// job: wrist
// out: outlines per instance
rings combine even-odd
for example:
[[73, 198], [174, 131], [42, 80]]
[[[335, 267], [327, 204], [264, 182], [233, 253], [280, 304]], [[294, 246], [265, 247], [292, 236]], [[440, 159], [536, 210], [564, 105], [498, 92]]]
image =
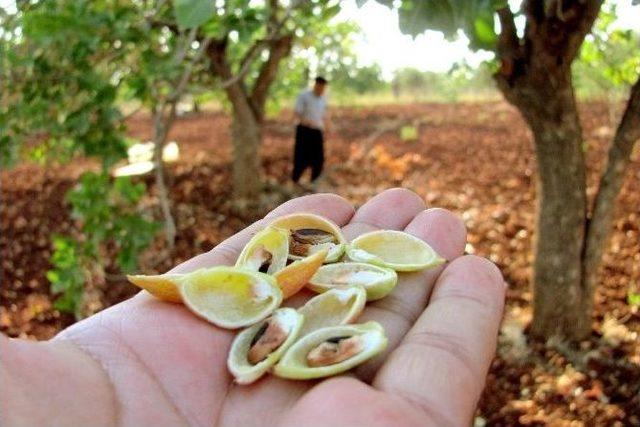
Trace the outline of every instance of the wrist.
[[67, 342], [61, 341], [33, 342], [15, 339], [9, 339], [0, 334], [0, 376], [4, 390], [11, 390], [0, 395], [0, 425], [92, 425], [101, 426], [116, 425], [115, 396], [107, 376], [98, 363], [81, 350]]

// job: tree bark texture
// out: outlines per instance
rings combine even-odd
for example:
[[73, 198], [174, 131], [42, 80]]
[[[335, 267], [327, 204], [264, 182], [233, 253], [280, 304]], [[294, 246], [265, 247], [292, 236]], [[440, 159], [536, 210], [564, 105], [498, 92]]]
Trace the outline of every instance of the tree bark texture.
[[262, 182], [260, 177], [261, 167], [259, 151], [262, 140], [262, 127], [264, 119], [265, 106], [269, 89], [275, 79], [279, 65], [284, 58], [290, 53], [293, 39], [291, 35], [284, 35], [268, 41], [269, 57], [261, 66], [258, 76], [250, 92], [246, 86], [244, 78], [235, 78], [226, 57], [227, 39], [213, 41], [207, 49], [211, 71], [224, 81], [231, 82], [223, 87], [232, 106], [232, 113], [233, 117], [232, 128], [233, 162], [233, 185], [234, 199], [256, 200], [262, 188]]
[[172, 124], [175, 116], [175, 103], [172, 104], [168, 118], [163, 117], [162, 110], [154, 111], [154, 149], [153, 158], [155, 174], [155, 180], [158, 197], [165, 224], [164, 229], [166, 241], [169, 249], [173, 249], [177, 231], [175, 221], [171, 212], [171, 203], [165, 179], [165, 173], [163, 155], [163, 151], [168, 133], [168, 131]]
[[[587, 245], [587, 220], [586, 169], [583, 150], [583, 139], [571, 77], [571, 66], [586, 35], [590, 30], [601, 6], [602, 1], [543, 1], [527, 0], [522, 7], [527, 18], [524, 38], [517, 37], [512, 12], [507, 7], [498, 11], [502, 29], [497, 47], [502, 69], [495, 75], [498, 86], [508, 101], [516, 106], [532, 130], [538, 167], [537, 182], [538, 203], [533, 282], [534, 296], [534, 316], [531, 331], [533, 336], [546, 339], [556, 336], [576, 341], [590, 335], [594, 288], [585, 283], [585, 256]], [[602, 219], [609, 228], [612, 212]]]
[[[609, 245], [609, 240], [616, 211], [616, 200], [621, 189], [634, 145], [640, 138], [640, 77], [631, 90], [631, 94], [609, 150], [608, 158], [604, 173], [601, 177], [598, 191], [595, 201], [592, 215], [588, 224], [584, 257], [584, 270], [583, 274], [586, 293], [590, 295], [594, 295], [598, 282], [598, 275], [604, 253]], [[589, 298], [588, 312], [593, 310], [593, 299]]]

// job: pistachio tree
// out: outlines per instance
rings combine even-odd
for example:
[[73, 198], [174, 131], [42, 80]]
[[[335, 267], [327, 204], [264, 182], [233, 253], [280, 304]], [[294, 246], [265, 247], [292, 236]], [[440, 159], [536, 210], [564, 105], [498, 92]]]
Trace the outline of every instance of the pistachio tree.
[[138, 254], [152, 241], [158, 227], [152, 220], [138, 211], [137, 204], [145, 192], [145, 184], [132, 182], [129, 178], [110, 178], [110, 168], [126, 155], [126, 139], [123, 132], [123, 116], [117, 104], [119, 90], [122, 85], [122, 64], [133, 52], [142, 34], [136, 23], [139, 9], [131, 2], [95, 1], [74, 1], [52, 2], [18, 2], [16, 11], [2, 11], [0, 86], [0, 138], [4, 165], [8, 165], [24, 156], [35, 158], [46, 165], [74, 161], [80, 154], [98, 160], [99, 170], [84, 173], [66, 197], [80, 229], [76, 235], [52, 236], [54, 253], [51, 259], [52, 268], [47, 275], [52, 284], [52, 291], [60, 294], [55, 307], [80, 316], [87, 313], [84, 297], [84, 287], [104, 283], [105, 251], [107, 246], [115, 247], [118, 252], [115, 263], [124, 273], [137, 268]]
[[280, 66], [290, 54], [296, 41], [311, 35], [339, 11], [339, 2], [334, 0], [293, 0], [286, 2], [271, 0], [260, 2], [245, 0], [229, 0], [215, 3], [203, 0], [178, 0], [180, 8], [176, 10], [175, 19], [171, 16], [154, 20], [153, 25], [177, 33], [187, 23], [185, 19], [194, 19], [189, 24], [197, 24], [196, 42], [208, 41], [205, 52], [211, 84], [223, 89], [232, 110], [232, 143], [233, 149], [232, 184], [237, 200], [255, 201], [262, 188], [260, 173], [261, 165], [259, 151], [262, 139], [262, 129], [270, 90], [277, 79]]
[[[640, 87], [637, 68], [627, 103], [610, 146], [607, 164], [600, 178], [599, 188], [592, 208], [587, 204], [585, 146], [573, 85], [572, 64], [579, 55], [586, 36], [590, 33], [603, 4], [603, 0], [522, 0], [515, 12], [505, 0], [404, 0], [397, 2], [389, 0], [376, 0], [398, 10], [400, 29], [407, 34], [418, 35], [428, 29], [440, 31], [450, 38], [456, 37], [461, 30], [469, 40], [470, 49], [484, 49], [494, 52], [498, 64], [494, 79], [506, 100], [517, 108], [533, 133], [538, 169], [537, 177], [538, 203], [533, 283], [534, 293], [532, 332], [534, 336], [546, 338], [557, 336], [578, 340], [591, 333], [591, 317], [599, 270], [612, 228], [617, 195], [620, 191], [633, 147], [640, 136]], [[516, 29], [515, 14], [524, 17], [525, 25], [522, 34]], [[499, 22], [499, 32], [494, 31], [496, 18]], [[630, 54], [639, 55], [639, 49]]]

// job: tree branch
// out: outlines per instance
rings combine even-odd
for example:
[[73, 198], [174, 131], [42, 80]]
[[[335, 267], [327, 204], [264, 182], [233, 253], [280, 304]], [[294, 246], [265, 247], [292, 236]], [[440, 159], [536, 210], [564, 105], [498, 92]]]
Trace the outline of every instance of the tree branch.
[[597, 274], [602, 261], [602, 257], [608, 245], [615, 213], [615, 203], [623, 183], [626, 170], [627, 170], [634, 145], [640, 138], [640, 80], [640, 76], [631, 90], [629, 99], [621, 120], [615, 134], [609, 153], [605, 171], [601, 177], [599, 188], [595, 201], [593, 212], [587, 231], [587, 238], [585, 248], [585, 259], [584, 268], [585, 286], [589, 292], [593, 291], [597, 284]]
[[177, 24], [172, 22], [153, 19], [147, 19], [148, 25], [149, 23], [150, 28], [161, 29], [166, 27], [167, 28], [175, 35], [179, 35], [180, 34], [180, 30]]
[[557, 18], [568, 25], [567, 26], [571, 27], [574, 20], [576, 20], [576, 24], [577, 30], [574, 37], [570, 37], [567, 46], [567, 54], [570, 63], [575, 58], [586, 36], [590, 31], [597, 17], [604, 0], [595, 0], [579, 1], [575, 0], [571, 3], [571, 7], [563, 9], [562, 16]]
[[235, 75], [221, 82], [221, 86], [225, 88], [244, 78], [258, 53], [259, 53], [270, 43], [278, 40], [278, 33], [290, 17], [293, 11], [301, 0], [294, 1], [289, 5], [283, 18], [279, 22], [277, 19], [277, 12], [279, 8], [277, 0], [270, 0], [270, 12], [267, 23], [268, 35], [264, 39], [258, 40], [248, 49], [240, 63], [240, 67]]
[[293, 42], [293, 35], [285, 35], [271, 43], [271, 47], [269, 51], [269, 58], [263, 63], [251, 93], [251, 103], [257, 117], [261, 121], [264, 115], [264, 106], [268, 93], [269, 88], [275, 79], [280, 62], [290, 53]]
[[569, 0], [549, 2], [543, 2], [539, 0], [529, 0], [524, 3], [524, 8], [527, 19], [526, 38], [532, 46], [534, 57], [538, 52], [554, 59], [558, 66], [569, 67], [579, 50], [585, 37], [590, 31], [604, 0]]
[[501, 27], [501, 31], [499, 36], [497, 49], [499, 58], [501, 62], [500, 74], [508, 79], [514, 74], [515, 62], [521, 56], [520, 49], [520, 40], [518, 37], [513, 14], [508, 5], [497, 10], [498, 15]]
[[[207, 48], [207, 52], [210, 62], [209, 66], [212, 73], [216, 75], [222, 79], [222, 88], [227, 92], [230, 102], [237, 108], [241, 108], [247, 103], [248, 99], [246, 88], [241, 78], [237, 78], [233, 74], [231, 68], [226, 59], [226, 53], [228, 38], [224, 37], [223, 39], [217, 39], [212, 41]], [[228, 82], [227, 85], [223, 83]]]
[[[185, 66], [180, 77], [171, 84], [172, 89], [170, 94], [153, 106], [154, 122], [154, 161], [156, 185], [161, 208], [165, 222], [165, 233], [168, 246], [171, 250], [174, 245], [176, 233], [176, 224], [171, 212], [171, 205], [169, 195], [169, 191], [165, 182], [164, 171], [163, 150], [166, 140], [175, 120], [177, 104], [182, 96], [191, 77], [195, 65], [200, 59], [210, 43], [210, 39], [206, 38], [201, 43], [197, 51]], [[176, 52], [173, 58], [174, 64], [179, 66], [183, 63], [190, 48], [197, 35], [197, 28], [192, 28], [184, 40], [184, 42]]]

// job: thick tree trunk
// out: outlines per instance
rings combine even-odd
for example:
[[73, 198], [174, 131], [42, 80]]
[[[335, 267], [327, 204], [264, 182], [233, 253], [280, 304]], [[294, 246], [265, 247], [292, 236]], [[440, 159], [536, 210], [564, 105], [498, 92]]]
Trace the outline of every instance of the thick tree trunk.
[[261, 133], [261, 126], [249, 108], [233, 108], [232, 134], [233, 154], [233, 185], [234, 197], [237, 199], [256, 202], [262, 188], [262, 183], [260, 178], [261, 164], [260, 166], [259, 148], [262, 140]]
[[596, 17], [602, 0], [570, 1], [546, 3], [528, 0], [521, 6], [527, 18], [524, 37], [518, 37], [512, 12], [507, 7], [497, 10], [502, 29], [497, 48], [502, 67], [495, 76], [497, 84], [509, 102], [516, 106], [533, 131], [538, 170], [537, 179], [538, 201], [533, 282], [534, 298], [534, 313], [531, 331], [533, 336], [547, 339], [556, 336], [574, 341], [587, 337], [591, 330], [591, 317], [592, 291], [585, 288], [583, 277], [583, 261], [587, 220], [586, 175], [582, 135], [571, 78], [571, 64]]
[[233, 75], [226, 57], [227, 39], [213, 41], [207, 48], [207, 52], [210, 59], [210, 70], [224, 80], [223, 86], [231, 103], [233, 112], [232, 134], [233, 154], [233, 186], [234, 198], [250, 202], [255, 202], [262, 188], [262, 182], [260, 176], [261, 165], [259, 155], [259, 149], [262, 139], [262, 129], [266, 99], [270, 88], [276, 76], [279, 64], [290, 52], [293, 39], [292, 35], [283, 35], [268, 41], [269, 57], [262, 65], [251, 92], [248, 91], [242, 75]]
[[548, 109], [531, 108], [527, 114], [534, 136], [538, 168], [537, 180], [538, 202], [534, 268], [534, 314], [531, 333], [538, 337], [562, 336], [571, 339], [580, 339], [589, 334], [591, 327], [591, 313], [587, 309], [591, 296], [582, 288], [582, 257], [586, 217], [585, 164], [582, 149], [582, 138], [576, 106], [571, 87], [566, 86], [545, 102]]
[[[598, 281], [598, 271], [602, 263], [602, 258], [608, 244], [615, 212], [616, 200], [622, 186], [625, 173], [630, 160], [632, 150], [635, 143], [640, 137], [640, 77], [633, 87], [624, 113], [617, 130], [609, 152], [607, 164], [601, 179], [591, 218], [589, 223], [584, 258], [584, 286], [588, 294], [594, 294]], [[588, 308], [590, 312], [594, 306], [590, 298]]]
[[518, 108], [532, 130], [538, 167], [537, 178], [537, 195], [538, 199], [533, 282], [534, 299], [532, 333], [535, 337], [546, 338], [556, 336], [576, 340], [583, 338], [591, 331], [591, 313], [587, 311], [592, 295], [584, 291], [582, 277], [582, 260], [586, 218], [586, 176], [584, 156], [582, 149], [582, 134], [569, 69], [562, 68], [552, 71], [546, 63], [546, 73], [534, 72], [513, 87], [504, 84], [500, 86], [507, 99]]

